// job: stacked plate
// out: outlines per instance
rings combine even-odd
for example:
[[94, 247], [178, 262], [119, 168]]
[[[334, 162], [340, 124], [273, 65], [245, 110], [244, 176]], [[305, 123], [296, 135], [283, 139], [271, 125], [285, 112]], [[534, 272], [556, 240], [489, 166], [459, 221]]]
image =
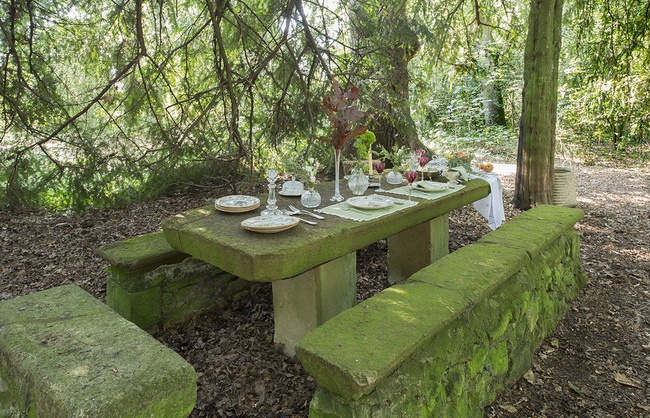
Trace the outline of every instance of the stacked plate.
[[260, 206], [260, 201], [257, 197], [245, 195], [230, 195], [219, 198], [215, 200], [215, 208], [220, 211], [232, 213], [241, 213], [253, 210]]
[[255, 232], [262, 233], [275, 233], [290, 229], [298, 224], [300, 220], [299, 218], [295, 218], [288, 216], [259, 216], [255, 217], [249, 218], [241, 222], [241, 226], [245, 229]]

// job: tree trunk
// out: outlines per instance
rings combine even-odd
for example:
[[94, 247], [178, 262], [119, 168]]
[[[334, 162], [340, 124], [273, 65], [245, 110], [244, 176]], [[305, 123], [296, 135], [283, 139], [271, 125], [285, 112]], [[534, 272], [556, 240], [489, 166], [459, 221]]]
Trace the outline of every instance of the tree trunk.
[[553, 199], [554, 154], [557, 111], [557, 93], [559, 54], [561, 45], [561, 29], [563, 0], [530, 0], [529, 26], [524, 58], [524, 83], [522, 100], [515, 193], [515, 207], [525, 210], [540, 204], [551, 204]]
[[407, 12], [407, 0], [397, 0], [393, 2], [355, 2], [353, 8], [357, 22], [372, 19], [376, 25], [368, 25], [380, 33], [364, 32], [365, 26], [361, 24], [354, 25], [352, 31], [353, 38], [361, 45], [366, 37], [376, 37], [375, 45], [380, 45], [379, 49], [371, 51], [376, 68], [372, 69], [372, 77], [377, 77], [379, 86], [374, 104], [375, 114], [368, 128], [376, 135], [377, 141], [373, 148], [378, 150], [382, 146], [389, 149], [395, 144], [416, 148], [421, 146], [411, 114], [410, 104], [408, 63], [416, 55], [419, 48], [419, 41], [417, 35], [409, 26]]
[[[501, 83], [491, 80], [484, 82], [484, 88], [482, 93], [485, 125], [489, 127], [494, 125], [505, 126], [507, 125], [504, 106], [502, 87]], [[483, 60], [483, 65], [487, 68], [490, 75], [494, 72], [498, 65], [498, 54], [495, 58], [495, 53], [491, 52], [493, 40], [491, 34], [491, 28], [484, 25], [482, 39], [478, 53], [479, 59]], [[490, 80], [492, 77], [488, 77]]]

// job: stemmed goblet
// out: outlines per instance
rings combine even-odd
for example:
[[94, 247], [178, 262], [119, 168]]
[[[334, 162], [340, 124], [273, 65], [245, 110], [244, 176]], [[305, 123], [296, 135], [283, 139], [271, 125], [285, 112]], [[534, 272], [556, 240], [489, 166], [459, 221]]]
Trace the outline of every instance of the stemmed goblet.
[[405, 174], [408, 182], [409, 190], [409, 201], [411, 200], [412, 188], [412, 183], [416, 180], [417, 176], [417, 172], [415, 171], [408, 170]]
[[422, 181], [424, 181], [424, 168], [429, 159], [427, 157], [421, 156], [418, 159], [419, 164], [421, 172], [422, 172]]
[[377, 192], [385, 192], [381, 185], [382, 173], [384, 171], [385, 167], [385, 163], [381, 162], [376, 162], [378, 163], [373, 163], [373, 168], [377, 171], [378, 175], [378, 180], [379, 186], [377, 190]]

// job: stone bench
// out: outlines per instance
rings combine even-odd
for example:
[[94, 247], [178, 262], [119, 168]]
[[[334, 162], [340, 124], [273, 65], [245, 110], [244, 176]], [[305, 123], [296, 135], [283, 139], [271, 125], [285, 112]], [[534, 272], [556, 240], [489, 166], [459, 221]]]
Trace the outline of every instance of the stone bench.
[[196, 400], [196, 375], [192, 366], [176, 353], [75, 285], [66, 285], [0, 302], [0, 416], [22, 416], [51, 418], [90, 417], [94, 418], [115, 417], [185, 417], [192, 413]]
[[155, 232], [108, 244], [99, 249], [99, 255], [110, 264], [109, 271], [111, 275], [107, 281], [106, 304], [124, 317], [144, 329], [154, 331], [159, 327], [186, 321], [204, 312], [224, 309], [234, 301], [249, 291], [254, 284], [240, 279], [216, 267], [173, 249], [167, 242], [162, 232]]
[[317, 379], [318, 385], [310, 406], [310, 417], [483, 416], [482, 408], [492, 402], [502, 387], [518, 380], [531, 365], [533, 353], [545, 336], [552, 332], [585, 281], [579, 251], [579, 239], [573, 225], [584, 216], [582, 210], [553, 206], [541, 206], [524, 213], [485, 236], [476, 243], [462, 248], [415, 273], [404, 283], [392, 287], [338, 315], [306, 335], [297, 343], [296, 352], [305, 369]]

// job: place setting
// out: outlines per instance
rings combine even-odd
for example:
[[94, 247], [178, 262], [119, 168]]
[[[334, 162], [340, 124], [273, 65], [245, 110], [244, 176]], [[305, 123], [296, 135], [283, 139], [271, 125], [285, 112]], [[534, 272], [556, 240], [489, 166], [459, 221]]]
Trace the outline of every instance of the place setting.
[[[311, 225], [317, 225], [317, 223], [293, 215], [307, 215], [322, 220], [324, 217], [305, 210], [301, 210], [290, 204], [287, 210], [278, 208], [275, 195], [276, 183], [278, 176], [277, 170], [270, 169], [266, 171], [269, 191], [266, 208], [261, 211], [260, 215], [245, 219], [240, 224], [243, 229], [257, 233], [270, 234], [285, 231], [294, 227], [301, 222]], [[221, 212], [232, 213], [243, 213], [255, 210], [260, 207], [260, 199], [254, 196], [242, 195], [230, 195], [215, 199], [215, 208]], [[285, 196], [299, 196], [304, 190], [302, 183], [292, 180], [279, 193]]]
[[349, 198], [342, 202], [320, 209], [316, 210], [316, 212], [338, 216], [347, 219], [358, 221], [365, 221], [374, 219], [417, 205], [417, 201], [411, 201], [374, 194], [366, 196], [357, 196]]

